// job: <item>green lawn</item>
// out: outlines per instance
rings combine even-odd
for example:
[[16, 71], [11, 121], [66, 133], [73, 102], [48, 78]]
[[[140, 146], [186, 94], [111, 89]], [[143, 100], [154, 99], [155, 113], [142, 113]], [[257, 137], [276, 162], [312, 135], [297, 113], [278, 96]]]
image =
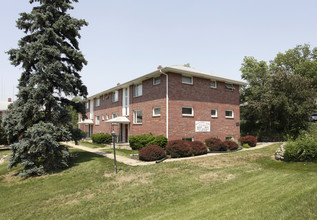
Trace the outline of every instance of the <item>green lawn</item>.
[[[134, 150], [122, 149], [117, 149], [116, 147], [116, 154], [122, 156], [124, 156], [130, 158], [130, 154], [138, 154], [139, 152], [138, 150]], [[103, 149], [102, 151], [104, 152], [113, 154], [113, 148], [109, 149]]]
[[92, 142], [79, 141], [79, 144], [86, 147], [93, 148], [102, 148], [110, 146], [105, 144], [90, 143]]
[[71, 169], [41, 177], [23, 180], [14, 175], [16, 171], [8, 173], [6, 169], [7, 163], [0, 165], [0, 219], [164, 219], [317, 219], [317, 163], [288, 163], [276, 161], [272, 157], [278, 145], [252, 151], [242, 151], [210, 157], [174, 162], [165, 162], [153, 165], [133, 167], [118, 163], [119, 174], [114, 175], [113, 160], [90, 153], [79, 151], [79, 155]]

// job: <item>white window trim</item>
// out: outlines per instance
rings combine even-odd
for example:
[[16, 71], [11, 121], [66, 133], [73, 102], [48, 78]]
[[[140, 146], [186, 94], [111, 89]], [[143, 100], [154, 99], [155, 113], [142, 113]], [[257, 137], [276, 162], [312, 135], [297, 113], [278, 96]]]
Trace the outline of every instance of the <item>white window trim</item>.
[[[139, 97], [143, 95], [143, 87], [142, 83], [138, 84], [133, 85], [133, 97]], [[135, 90], [136, 92], [136, 89], [135, 88], [140, 86], [141, 88], [141, 94], [136, 94]], [[138, 92], [138, 89], [137, 90]]]
[[[142, 124], [143, 122], [143, 115], [142, 110], [133, 110], [133, 124]], [[142, 122], [140, 123], [137, 122], [136, 112], [139, 112], [137, 111], [141, 111], [142, 115]]]
[[[100, 119], [99, 115], [96, 115], [95, 118], [95, 125], [100, 125]], [[98, 118], [98, 119], [97, 120], [97, 118]]]
[[[182, 83], [185, 84], [193, 85], [193, 77], [191, 76], [182, 75]], [[191, 83], [185, 82], [183, 81], [183, 77], [191, 78]]]
[[102, 116], [102, 121], [106, 120], [105, 119], [105, 116], [103, 114]]
[[[225, 118], [234, 118], [234, 111], [232, 110], [225, 110]], [[232, 116], [226, 116], [226, 112], [228, 111], [231, 111], [232, 112]]]
[[100, 106], [100, 98], [96, 98], [95, 102], [95, 106], [98, 107]]
[[217, 118], [218, 116], [218, 110], [216, 109], [211, 109], [211, 111], [214, 110], [216, 111], [216, 114], [214, 115], [211, 114], [212, 119], [213, 118]]
[[86, 104], [86, 109], [89, 109], [89, 101], [87, 101]]
[[110, 119], [109, 118], [109, 114], [107, 112], [106, 114], [106, 120]]
[[[211, 80], [210, 83], [210, 88], [217, 88], [217, 81], [213, 80]], [[215, 86], [213, 86], [212, 87], [211, 82], [215, 82]]]
[[234, 91], [234, 89], [235, 89], [233, 84], [229, 83], [225, 83], [225, 89], [228, 91]]
[[[160, 84], [160, 80], [161, 80], [160, 76], [156, 77], [153, 77], [153, 85], [159, 85]], [[159, 82], [157, 83], [155, 83], [155, 79], [156, 79], [159, 78]]]
[[155, 114], [155, 109], [162, 109], [159, 107], [154, 107], [153, 110], [153, 116], [161, 116], [161, 114]]
[[112, 93], [112, 102], [118, 102], [119, 100], [119, 92], [117, 89], [116, 91]]
[[191, 108], [192, 110], [192, 114], [183, 114], [182, 112], [182, 116], [194, 116], [194, 108], [192, 107], [187, 107], [183, 106], [182, 109], [183, 111], [183, 108]]

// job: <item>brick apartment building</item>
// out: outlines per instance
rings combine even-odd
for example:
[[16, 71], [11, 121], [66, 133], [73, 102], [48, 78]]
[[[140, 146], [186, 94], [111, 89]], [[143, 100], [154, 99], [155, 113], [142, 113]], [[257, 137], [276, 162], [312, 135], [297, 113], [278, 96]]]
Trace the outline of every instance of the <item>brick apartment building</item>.
[[[151, 132], [154, 135], [163, 135], [171, 140], [180, 139], [196, 140], [203, 141], [207, 138], [212, 137], [217, 137], [221, 139], [227, 139], [231, 138], [238, 139], [240, 136], [240, 130], [239, 87], [246, 84], [242, 82], [225, 78], [191, 68], [182, 66], [167, 66], [128, 82], [89, 97], [86, 101], [87, 115], [88, 119], [79, 122], [80, 129], [86, 132], [90, 135], [94, 133], [111, 133], [113, 129], [118, 136], [120, 142], [128, 142], [128, 137], [132, 135], [147, 134]], [[107, 122], [117, 122], [115, 123], [105, 123]]]

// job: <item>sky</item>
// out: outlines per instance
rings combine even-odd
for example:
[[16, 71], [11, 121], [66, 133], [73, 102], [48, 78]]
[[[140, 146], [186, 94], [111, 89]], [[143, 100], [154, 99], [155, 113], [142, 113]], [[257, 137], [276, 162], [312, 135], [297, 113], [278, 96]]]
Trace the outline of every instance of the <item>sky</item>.
[[[80, 35], [79, 46], [89, 64], [80, 72], [83, 82], [87, 87], [90, 96], [131, 80], [156, 70], [158, 66], [181, 65], [189, 63], [193, 68], [237, 80], [241, 80], [241, 64], [245, 56], [252, 56], [259, 60], [273, 60], [277, 53], [291, 49], [300, 44], [309, 43], [312, 48], [317, 46], [317, 1], [313, 0], [216, 0], [158, 0], [79, 0], [79, 3], [73, 3], [74, 9], [68, 12], [73, 16], [85, 20], [90, 24], [81, 30]], [[19, 39], [24, 36], [23, 31], [16, 28], [15, 22], [21, 12], [30, 12], [33, 5], [27, 0], [8, 0], [2, 2], [0, 12], [0, 101], [6, 101], [10, 97], [16, 100], [18, 80], [22, 71], [21, 67], [15, 67], [11, 65], [5, 52], [16, 47]]]

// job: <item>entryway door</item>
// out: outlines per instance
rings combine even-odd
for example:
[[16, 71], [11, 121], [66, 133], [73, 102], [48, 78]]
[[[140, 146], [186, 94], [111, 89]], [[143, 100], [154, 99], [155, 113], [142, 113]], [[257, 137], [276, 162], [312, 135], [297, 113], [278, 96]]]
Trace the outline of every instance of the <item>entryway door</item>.
[[128, 139], [129, 133], [128, 128], [129, 128], [128, 126], [130, 125], [126, 124], [120, 124], [120, 138], [123, 143], [128, 143]]

